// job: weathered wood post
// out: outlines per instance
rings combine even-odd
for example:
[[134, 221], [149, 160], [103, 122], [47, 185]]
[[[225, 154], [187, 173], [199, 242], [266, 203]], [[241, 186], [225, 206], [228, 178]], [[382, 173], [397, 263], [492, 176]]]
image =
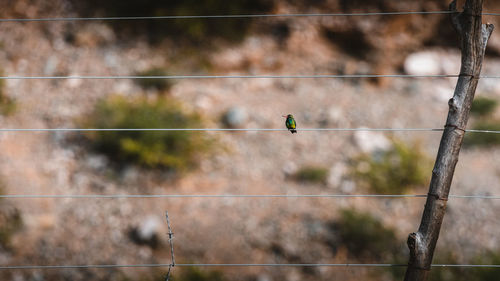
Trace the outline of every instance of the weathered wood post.
[[448, 101], [449, 112], [433, 170], [428, 194], [420, 225], [418, 231], [409, 235], [407, 243], [410, 250], [410, 257], [404, 281], [423, 281], [427, 279], [431, 266], [433, 256], [445, 212], [446, 205], [453, 176], [465, 132], [471, 106], [481, 70], [482, 63], [487, 42], [494, 28], [493, 24], [482, 24], [482, 6], [483, 0], [466, 0], [463, 12], [457, 12], [456, 7], [456, 0], [450, 4], [450, 10], [457, 13], [452, 13], [452, 23], [460, 36], [461, 46], [461, 67], [453, 98]]

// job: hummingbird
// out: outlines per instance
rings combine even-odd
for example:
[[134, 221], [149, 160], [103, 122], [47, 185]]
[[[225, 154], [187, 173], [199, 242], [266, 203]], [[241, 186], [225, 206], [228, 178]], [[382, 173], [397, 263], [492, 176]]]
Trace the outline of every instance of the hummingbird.
[[292, 114], [288, 114], [287, 116], [281, 116], [285, 118], [286, 118], [285, 124], [288, 130], [293, 134], [293, 133], [297, 133], [296, 128], [296, 122]]

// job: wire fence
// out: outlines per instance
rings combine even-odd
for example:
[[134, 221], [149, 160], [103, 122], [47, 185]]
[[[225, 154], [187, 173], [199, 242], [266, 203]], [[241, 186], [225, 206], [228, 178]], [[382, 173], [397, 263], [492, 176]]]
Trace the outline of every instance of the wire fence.
[[[173, 248], [173, 235], [170, 224], [168, 213], [166, 215], [172, 263], [168, 264], [98, 264], [76, 265], [8, 265], [0, 266], [0, 270], [36, 270], [59, 269], [86, 269], [139, 268], [151, 268], [168, 267], [167, 281], [170, 274], [171, 268], [175, 266], [184, 267], [387, 267], [408, 267], [404, 264], [378, 263], [292, 263], [288, 264], [270, 263], [175, 263]], [[267, 14], [211, 15], [192, 15], [109, 17], [58, 17], [36, 18], [6, 18], [0, 19], [0, 23], [13, 22], [45, 22], [68, 21], [111, 21], [136, 20], [202, 19], [282, 18], [365, 16], [422, 15], [442, 15], [458, 13], [453, 11], [403, 11], [401, 12], [366, 12], [344, 13], [303, 13]], [[157, 198], [294, 198], [370, 198], [385, 199], [408, 198], [427, 198], [428, 194], [87, 194], [2, 194], [0, 198], [23, 199], [31, 198], [36, 199], [50, 198], [57, 199], [63, 198], [84, 199]], [[38, 80], [61, 79], [267, 79], [328, 79], [399, 78], [457, 78], [461, 75], [453, 74], [430, 75], [390, 74], [336, 75], [332, 74], [320, 75], [313, 74], [309, 75], [167, 75], [161, 76], [113, 75], [98, 76], [94, 75], [88, 76], [0, 76], [0, 80]], [[52, 128], [1, 128], [0, 132], [65, 132], [88, 131], [177, 131], [238, 132], [264, 131], [268, 132], [287, 131], [287, 129], [260, 128], [238, 129], [216, 128]], [[320, 132], [328, 131], [333, 132], [349, 131], [414, 132], [443, 132], [445, 128], [303, 128], [296, 131], [307, 132], [315, 131]], [[500, 264], [433, 264], [432, 267], [494, 268], [500, 268]], [[490, 195], [449, 195], [449, 198], [462, 199], [500, 199], [500, 196]], [[499, 134], [500, 131], [490, 130], [463, 130], [469, 133], [488, 133]], [[490, 79], [499, 79], [500, 75], [482, 75], [477, 78]], [[500, 13], [481, 13], [488, 16], [500, 16]]]

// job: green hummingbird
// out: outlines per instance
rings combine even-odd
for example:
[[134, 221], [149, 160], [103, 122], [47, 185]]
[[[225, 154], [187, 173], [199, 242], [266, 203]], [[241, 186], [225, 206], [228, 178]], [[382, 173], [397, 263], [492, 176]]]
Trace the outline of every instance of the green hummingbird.
[[292, 114], [288, 114], [287, 116], [281, 116], [286, 118], [285, 124], [288, 130], [293, 134], [293, 133], [297, 133], [296, 128], [296, 122]]

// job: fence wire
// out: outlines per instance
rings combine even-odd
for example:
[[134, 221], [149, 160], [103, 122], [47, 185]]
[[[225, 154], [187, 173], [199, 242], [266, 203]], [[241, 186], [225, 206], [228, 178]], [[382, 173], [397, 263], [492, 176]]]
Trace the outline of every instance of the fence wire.
[[[227, 18], [225, 19], [258, 18], [295, 17], [327, 17], [350, 16], [379, 16], [402, 15], [428, 15], [451, 14], [456, 12], [450, 11], [402, 11], [400, 12], [367, 12], [345, 13], [299, 13], [265, 14], [249, 14], [227, 15], [181, 15], [159, 16], [141, 16], [119, 17], [58, 17], [36, 18], [9, 18], [0, 19], [0, 22], [37, 22], [60, 21], [104, 21], [127, 20], [157, 20], [180, 19], [220, 19]], [[485, 15], [488, 13], [482, 13]]]
[[[457, 13], [456, 11], [396, 11], [392, 12], [365, 12], [343, 13], [292, 13], [270, 14], [248, 14], [226, 15], [184, 15], [150, 16], [111, 17], [58, 17], [36, 18], [6, 18], [0, 19], [0, 22], [40, 22], [63, 21], [106, 21], [129, 20], [158, 20], [181, 19], [231, 19], [254, 18], [279, 18], [308, 17], [333, 17], [356, 16], [382, 16], [405, 15], [441, 15]], [[500, 16], [500, 13], [486, 12], [481, 15], [492, 16]]]
[[[62, 199], [115, 199], [138, 198], [270, 198], [268, 199], [277, 198], [376, 198], [385, 199], [408, 198], [425, 198], [428, 196], [424, 194], [87, 194], [53, 194], [49, 195], [23, 194], [2, 194], [0, 198], [21, 199], [39, 199], [43, 198]], [[500, 199], [500, 196], [488, 195], [449, 195], [448, 198], [467, 199]]]
[[[320, 74], [316, 75], [174, 75], [152, 76], [130, 75], [111, 75], [97, 76], [93, 75], [87, 76], [82, 76], [78, 75], [72, 76], [0, 76], [0, 79], [7, 80], [37, 80], [60, 79], [314, 79], [316, 78], [321, 79], [325, 78], [336, 79], [359, 78], [456, 78], [460, 76], [456, 74], [428, 75], [393, 74], [390, 74], [342, 75], [324, 74]], [[481, 76], [478, 78], [500, 78], [500, 76]]]
[[[185, 131], [218, 132], [271, 132], [288, 131], [288, 129], [282, 128], [283, 129], [273, 128], [222, 128], [0, 128], [0, 132], [80, 132], [93, 131], [101, 132], [118, 131], [161, 131]], [[441, 132], [445, 130], [444, 128], [304, 128], [295, 130], [305, 132], [323, 132], [327, 131], [334, 132], [365, 131], [388, 132]], [[472, 133], [485, 133], [500, 134], [500, 131], [488, 130], [466, 129], [465, 132]]]
[[[407, 267], [407, 264], [399, 264], [355, 263], [311, 263], [289, 264], [263, 263], [203, 263], [177, 264], [176, 262], [175, 266], [182, 267]], [[126, 264], [122, 265], [116, 264], [103, 264], [99, 265], [22, 265], [0, 266], [0, 270], [22, 270], [37, 269], [41, 270], [46, 269], [88, 269], [93, 268], [98, 269], [121, 268], [147, 268], [172, 267], [172, 264]], [[439, 267], [443, 268], [448, 267], [479, 268], [500, 268], [500, 264], [433, 264], [432, 267]]]
[[[94, 79], [176, 79], [326, 79], [346, 79], [355, 78], [359, 79], [368, 78], [457, 78], [461, 75], [455, 74], [418, 75], [408, 74], [361, 74], [345, 75], [323, 74], [313, 74], [311, 75], [175, 75], [155, 76], [121, 75], [108, 75], [98, 76], [94, 75], [84, 76], [0, 76], [0, 80], [44, 80], [67, 79], [81, 79], [85, 80]], [[500, 79], [500, 75], [482, 75], [477, 78], [490, 79]]]
[[[102, 17], [60, 17], [38, 18], [0, 19], [0, 22], [43, 22], [66, 21], [106, 21], [129, 20], [157, 20], [180, 19], [219, 19], [297, 17], [369, 16], [414, 15], [437, 15], [457, 13], [452, 11], [404, 11], [402, 12], [370, 12], [348, 13], [324, 13], [266, 14], [212, 15], [162, 16]], [[426, 194], [395, 194], [391, 195], [375, 194], [264, 194], [245, 194], [241, 195], [233, 194], [191, 194], [187, 195], [179, 194], [116, 194], [108, 195], [104, 194], [84, 195], [73, 194], [47, 195], [27, 195], [14, 194], [10, 195], [0, 195], [0, 198], [121, 198], [354, 198], [358, 197], [381, 198], [427, 198]], [[145, 268], [166, 267], [170, 270], [173, 266], [188, 267], [408, 267], [404, 264], [388, 264], [324, 263], [278, 264], [268, 263], [218, 263], [206, 264], [202, 263], [180, 264], [175, 264], [172, 250], [172, 264], [110, 264], [66, 265], [8, 265], [0, 266], [0, 270], [90, 269], [129, 268]], [[277, 79], [281, 78], [302, 79], [329, 78], [456, 78], [460, 75], [432, 75], [375, 74], [371, 75], [183, 75], [161, 76], [24, 76], [0, 76], [0, 80], [15, 79], [20, 80], [49, 79], [249, 79], [268, 78]], [[286, 131], [286, 129], [237, 129], [201, 128], [197, 129], [179, 128], [147, 128], [135, 129], [129, 128], [100, 129], [70, 128], [40, 129], [1, 128], [0, 132], [9, 132], [13, 131], [26, 132], [94, 131]], [[307, 128], [297, 130], [302, 132], [313, 131], [443, 131], [443, 128]], [[432, 267], [495, 268], [500, 268], [500, 264], [433, 264]], [[500, 199], [500, 196], [480, 195], [449, 195], [450, 198], [465, 199]], [[464, 130], [471, 133], [500, 133], [500, 131], [484, 130]], [[490, 75], [483, 75], [478, 78], [498, 79], [500, 76]], [[167, 221], [169, 228], [169, 241], [173, 240], [167, 213]], [[484, 13], [481, 15], [494, 16], [500, 16], [500, 13]]]

